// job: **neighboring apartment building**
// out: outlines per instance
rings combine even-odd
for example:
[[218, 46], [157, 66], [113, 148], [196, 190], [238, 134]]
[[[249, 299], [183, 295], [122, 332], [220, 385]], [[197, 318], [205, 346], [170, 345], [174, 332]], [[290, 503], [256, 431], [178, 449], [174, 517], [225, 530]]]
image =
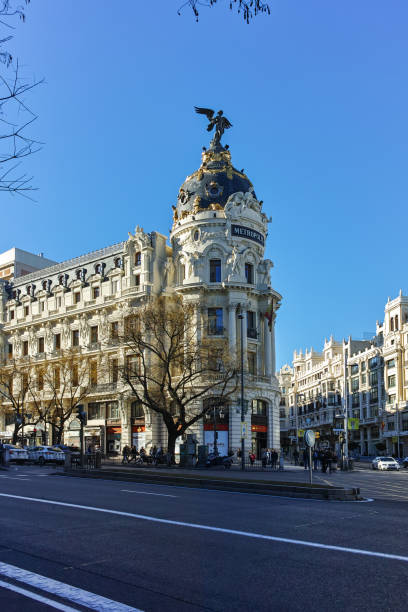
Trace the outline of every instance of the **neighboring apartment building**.
[[[347, 383], [347, 406], [349, 421], [349, 437], [350, 451], [365, 455], [385, 454], [408, 456], [408, 299], [401, 294], [395, 300], [386, 302], [384, 324], [377, 323], [376, 335], [370, 340], [357, 341], [350, 338], [340, 343], [331, 338], [325, 341], [322, 352], [318, 353], [313, 350], [297, 353], [295, 350], [292, 369], [286, 364], [278, 373], [286, 418], [281, 414], [281, 439], [288, 440], [290, 446], [301, 445], [305, 429], [312, 429], [316, 431], [320, 445], [338, 449], [342, 434], [335, 431], [344, 428], [345, 371]], [[288, 372], [291, 371], [291, 381], [288, 385]]]
[[47, 267], [52, 266], [58, 262], [45, 258], [42, 253], [36, 255], [18, 248], [12, 248], [0, 254], [0, 279], [9, 280], [13, 278], [17, 278]]
[[[268, 228], [268, 220], [248, 178], [232, 166], [230, 151], [218, 144], [203, 152], [201, 168], [188, 177], [180, 189], [177, 204], [173, 209], [173, 223], [168, 246], [165, 236], [155, 231], [147, 233], [140, 228], [125, 241], [17, 278], [10, 285], [0, 281], [0, 313], [3, 359], [11, 358], [39, 366], [58, 369], [62, 353], [73, 347], [91, 362], [92, 390], [84, 402], [89, 417], [85, 431], [86, 443], [95, 443], [108, 452], [119, 452], [126, 443], [144, 446], [167, 444], [166, 431], [160, 415], [150, 413], [136, 403], [117, 375], [118, 368], [125, 363], [126, 351], [118, 342], [126, 317], [137, 310], [149, 296], [178, 294], [197, 305], [197, 324], [202, 334], [227, 339], [231, 353], [237, 353], [241, 343], [239, 313], [244, 315], [243, 353], [245, 376], [245, 398], [247, 402], [247, 447], [252, 447], [258, 455], [265, 446], [279, 448], [279, 388], [275, 374], [275, 319], [281, 296], [271, 287], [270, 272], [273, 262], [263, 259]], [[218, 445], [220, 450], [237, 449], [241, 443], [240, 403], [239, 389], [229, 405], [220, 427]], [[0, 429], [4, 439], [11, 435], [13, 414], [4, 400], [0, 410]], [[211, 443], [214, 436], [212, 422], [198, 423], [195, 432], [200, 443]], [[27, 424], [25, 434], [50, 441], [52, 434], [48, 426], [38, 423], [35, 428]], [[65, 443], [79, 444], [78, 420], [73, 418], [65, 433]]]

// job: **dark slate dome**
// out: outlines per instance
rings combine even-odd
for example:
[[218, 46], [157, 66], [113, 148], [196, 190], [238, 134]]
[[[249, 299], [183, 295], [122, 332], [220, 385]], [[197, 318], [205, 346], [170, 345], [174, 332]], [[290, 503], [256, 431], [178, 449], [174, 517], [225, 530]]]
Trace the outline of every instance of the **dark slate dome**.
[[177, 206], [175, 210], [175, 221], [190, 213], [197, 213], [201, 209], [210, 209], [215, 210], [223, 209], [231, 195], [238, 192], [251, 192], [255, 195], [252, 184], [245, 174], [234, 168], [231, 163], [231, 155], [228, 149], [218, 145], [202, 152], [202, 163], [199, 169], [187, 178], [181, 187], [179, 192]]

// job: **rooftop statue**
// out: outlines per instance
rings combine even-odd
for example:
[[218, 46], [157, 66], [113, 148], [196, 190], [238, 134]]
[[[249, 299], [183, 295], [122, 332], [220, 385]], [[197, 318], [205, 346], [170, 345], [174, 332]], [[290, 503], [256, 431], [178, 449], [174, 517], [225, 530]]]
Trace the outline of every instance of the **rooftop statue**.
[[219, 109], [218, 114], [214, 115], [215, 111], [211, 109], [203, 108], [199, 107], [195, 107], [196, 113], [205, 115], [209, 121], [209, 123], [206, 130], [210, 132], [215, 126], [215, 133], [213, 138], [211, 142], [211, 147], [215, 147], [220, 146], [221, 138], [225, 130], [230, 128], [233, 126], [227, 118], [223, 116], [223, 111]]

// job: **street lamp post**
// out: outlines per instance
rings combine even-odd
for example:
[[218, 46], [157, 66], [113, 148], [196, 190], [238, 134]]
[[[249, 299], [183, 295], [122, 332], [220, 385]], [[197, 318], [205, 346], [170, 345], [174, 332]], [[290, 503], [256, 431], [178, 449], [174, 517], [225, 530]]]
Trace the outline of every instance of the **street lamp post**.
[[346, 470], [348, 469], [348, 414], [348, 396], [347, 373], [347, 348], [345, 348], [344, 353], [344, 405], [343, 409], [344, 425], [344, 440], [343, 463], [343, 469]]
[[243, 344], [244, 324], [244, 316], [241, 311], [238, 317], [241, 323], [241, 335], [240, 339], [241, 357], [241, 469], [245, 471], [245, 448], [244, 427], [245, 419], [244, 396], [244, 359], [243, 350], [244, 342]]

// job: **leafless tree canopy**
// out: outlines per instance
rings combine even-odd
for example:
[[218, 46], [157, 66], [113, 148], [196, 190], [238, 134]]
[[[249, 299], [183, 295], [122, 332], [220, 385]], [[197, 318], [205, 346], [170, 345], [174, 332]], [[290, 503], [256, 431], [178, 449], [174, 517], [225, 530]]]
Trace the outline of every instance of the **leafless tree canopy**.
[[25, 22], [25, 8], [31, 0], [23, 0], [24, 4], [19, 4], [11, 0], [0, 0], [0, 28], [7, 35], [0, 39], [0, 104], [0, 192], [29, 196], [34, 189], [31, 183], [31, 177], [21, 170], [20, 165], [23, 159], [38, 151], [41, 143], [32, 135], [32, 125], [37, 117], [27, 101], [33, 89], [43, 81], [30, 80], [23, 75], [18, 61], [14, 59], [6, 46], [13, 36], [7, 33], [14, 30], [15, 24], [19, 21]]
[[[268, 3], [263, 2], [260, 0], [225, 0], [225, 2], [229, 7], [230, 10], [236, 10], [238, 14], [241, 14], [245, 22], [249, 24], [251, 19], [262, 13], [270, 15], [270, 8]], [[179, 15], [184, 8], [188, 7], [192, 10], [197, 22], [199, 19], [199, 11], [201, 7], [205, 7], [210, 8], [223, 1], [219, 2], [219, 0], [186, 0], [178, 10]]]
[[161, 415], [168, 431], [168, 450], [173, 454], [176, 439], [208, 412], [214, 404], [223, 405], [237, 388], [237, 372], [235, 361], [229, 354], [224, 340], [208, 337], [197, 323], [197, 312], [195, 304], [183, 303], [179, 298], [160, 298], [150, 302], [128, 318], [122, 340], [126, 350], [126, 362], [121, 373], [123, 380], [136, 400], [150, 410]]

